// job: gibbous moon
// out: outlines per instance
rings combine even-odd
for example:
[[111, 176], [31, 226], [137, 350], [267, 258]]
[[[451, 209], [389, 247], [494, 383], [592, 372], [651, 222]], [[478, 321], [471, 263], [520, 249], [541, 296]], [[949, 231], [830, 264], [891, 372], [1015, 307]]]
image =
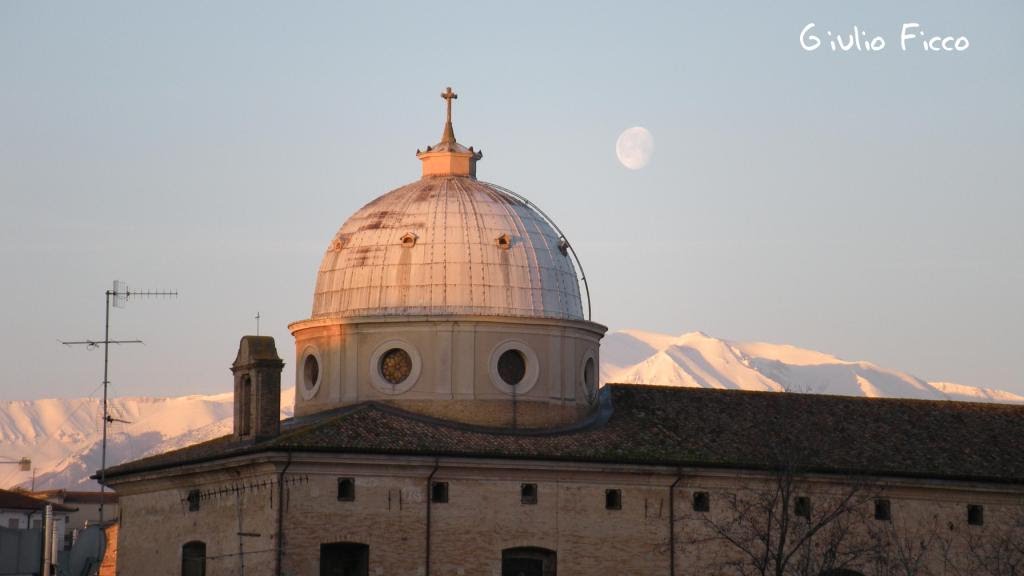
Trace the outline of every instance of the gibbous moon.
[[654, 140], [650, 132], [645, 127], [634, 127], [624, 130], [618, 137], [616, 144], [616, 155], [621, 164], [630, 170], [639, 170], [648, 164], [654, 152]]

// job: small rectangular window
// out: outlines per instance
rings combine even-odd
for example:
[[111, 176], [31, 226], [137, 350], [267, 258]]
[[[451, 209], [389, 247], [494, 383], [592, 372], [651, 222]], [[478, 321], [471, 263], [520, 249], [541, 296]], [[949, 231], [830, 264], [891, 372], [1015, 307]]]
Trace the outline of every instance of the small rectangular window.
[[622, 494], [620, 489], [607, 489], [605, 497], [605, 508], [609, 510], [621, 510], [622, 506]]
[[355, 501], [355, 478], [338, 478], [337, 493], [337, 501]]
[[876, 520], [887, 521], [891, 520], [891, 507], [889, 499], [876, 499], [874, 503], [874, 517]]
[[198, 489], [194, 489], [189, 491], [187, 498], [189, 511], [198, 511], [200, 507], [200, 493]]
[[447, 482], [433, 482], [431, 489], [431, 501], [437, 503], [447, 503], [449, 500], [449, 487]]
[[708, 492], [693, 492], [693, 510], [697, 512], [709, 512], [710, 508], [710, 500]]
[[984, 524], [984, 507], [981, 505], [968, 505], [967, 509], [968, 521], [968, 525], [977, 525], [979, 526]]
[[525, 483], [521, 485], [521, 503], [525, 505], [533, 505], [537, 503], [537, 484], [531, 483]]
[[801, 518], [810, 519], [811, 515], [811, 503], [810, 498], [801, 496], [796, 498], [794, 505], [794, 515]]
[[16, 518], [9, 518], [8, 521], [8, 528], [15, 529], [20, 529], [20, 519]]

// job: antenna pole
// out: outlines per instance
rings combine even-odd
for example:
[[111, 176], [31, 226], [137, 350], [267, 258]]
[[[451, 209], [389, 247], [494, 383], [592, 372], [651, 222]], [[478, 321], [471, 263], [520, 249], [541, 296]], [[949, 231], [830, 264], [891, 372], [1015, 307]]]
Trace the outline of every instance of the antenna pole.
[[103, 394], [103, 400], [102, 411], [103, 415], [102, 430], [102, 439], [100, 481], [101, 494], [99, 506], [99, 522], [101, 531], [104, 531], [105, 477], [107, 442], [108, 410], [108, 390], [109, 340], [110, 317], [111, 299], [115, 292], [108, 289], [105, 293], [105, 318], [104, 351]]
[[120, 422], [125, 421], [112, 418], [109, 413], [109, 344], [127, 344], [142, 343], [142, 340], [110, 340], [110, 324], [111, 306], [123, 308], [126, 302], [133, 297], [138, 298], [160, 296], [175, 297], [179, 294], [175, 291], [159, 291], [149, 290], [132, 292], [124, 283], [114, 280], [113, 289], [105, 291], [105, 318], [104, 339], [100, 342], [92, 340], [74, 341], [60, 341], [65, 345], [85, 345], [91, 349], [103, 343], [104, 355], [103, 381], [101, 466], [98, 477], [100, 485], [99, 520], [101, 531], [105, 531], [104, 525], [105, 519], [105, 479], [108, 433], [108, 424], [116, 420]]

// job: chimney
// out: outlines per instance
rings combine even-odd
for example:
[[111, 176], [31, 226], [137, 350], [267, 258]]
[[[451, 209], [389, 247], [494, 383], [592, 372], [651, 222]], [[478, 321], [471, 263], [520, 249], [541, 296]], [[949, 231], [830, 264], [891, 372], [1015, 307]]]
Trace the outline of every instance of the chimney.
[[231, 368], [234, 378], [234, 434], [237, 439], [248, 439], [261, 440], [278, 436], [280, 429], [280, 397], [281, 393], [280, 378], [284, 363], [278, 355], [274, 339], [268, 336], [250, 336], [242, 336], [237, 356]]

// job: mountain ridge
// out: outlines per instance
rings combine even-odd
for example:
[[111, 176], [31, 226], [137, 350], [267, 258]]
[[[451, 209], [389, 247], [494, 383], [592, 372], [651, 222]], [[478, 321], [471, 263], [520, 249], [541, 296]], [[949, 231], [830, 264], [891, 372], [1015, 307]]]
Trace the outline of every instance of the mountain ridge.
[[[702, 332], [688, 332], [676, 336], [636, 330], [621, 330], [607, 334], [601, 345], [601, 383], [614, 382], [780, 392], [824, 393], [855, 396], [991, 402], [1024, 403], [1024, 397], [1007, 391], [942, 381], [929, 382], [901, 371], [884, 368], [867, 361], [848, 361], [826, 353], [790, 345], [717, 339]], [[100, 399], [87, 398], [0, 401], [0, 457], [4, 459], [33, 458], [36, 489], [97, 489], [88, 477], [100, 467]], [[214, 394], [173, 397], [119, 397], [110, 400], [110, 414], [118, 420], [108, 428], [108, 466], [189, 445], [231, 433], [233, 413], [232, 392]], [[0, 470], [0, 486], [32, 486], [32, 474], [9, 467]], [[295, 391], [292, 387], [282, 390], [281, 418], [292, 416]]]

